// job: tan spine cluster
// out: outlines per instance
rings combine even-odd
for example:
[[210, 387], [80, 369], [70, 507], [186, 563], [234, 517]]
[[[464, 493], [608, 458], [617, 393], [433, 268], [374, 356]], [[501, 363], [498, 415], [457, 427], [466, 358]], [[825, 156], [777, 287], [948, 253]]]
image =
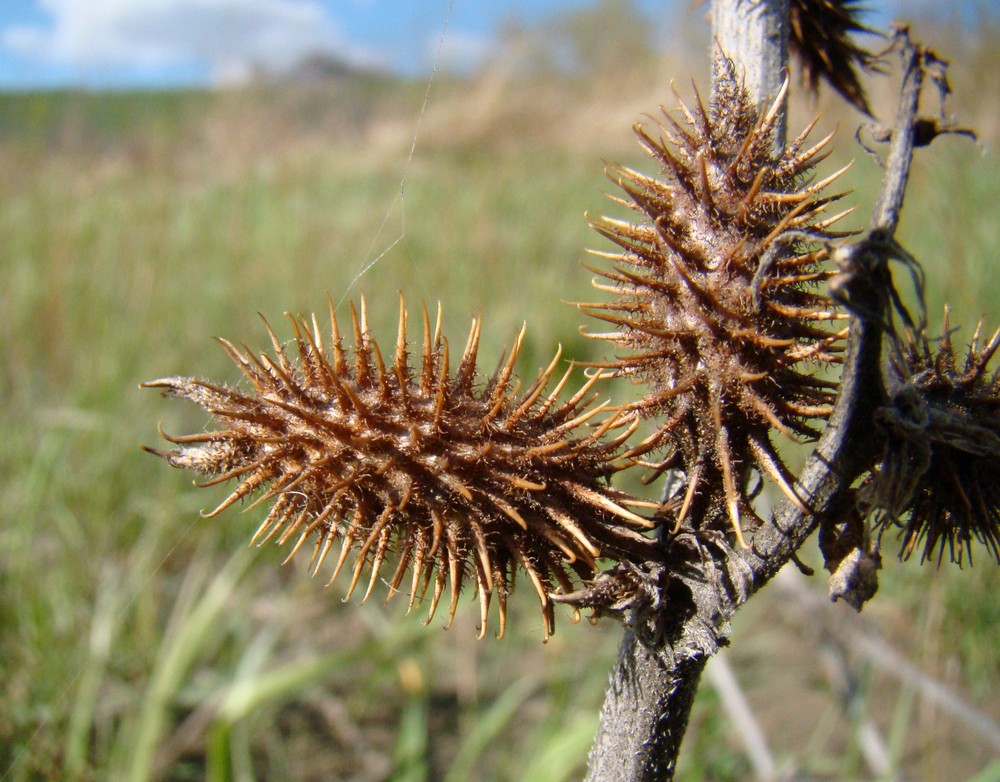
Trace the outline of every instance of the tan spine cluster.
[[815, 421], [829, 416], [837, 385], [822, 375], [822, 366], [839, 362], [844, 331], [830, 330], [829, 323], [840, 318], [820, 286], [830, 274], [821, 265], [828, 255], [823, 241], [842, 235], [829, 229], [843, 214], [824, 218], [824, 208], [841, 196], [822, 193], [844, 170], [814, 183], [805, 179], [825, 155], [830, 136], [809, 147], [805, 142], [814, 122], [776, 158], [772, 152], [774, 122], [785, 95], [784, 89], [766, 115], [758, 116], [727, 58], [717, 57], [716, 96], [710, 111], [698, 100], [692, 110], [679, 101], [686, 125], [666, 113], [655, 135], [638, 125], [635, 130], [643, 147], [662, 167], [662, 179], [624, 168], [612, 168], [612, 176], [629, 197], [619, 201], [640, 216], [636, 222], [602, 218], [592, 221], [595, 228], [622, 249], [614, 253], [595, 253], [614, 261], [613, 269], [592, 269], [603, 279], [594, 285], [614, 296], [609, 302], [580, 304], [586, 313], [613, 325], [613, 331], [588, 335], [609, 341], [617, 348], [616, 358], [594, 366], [650, 385], [647, 394], [628, 409], [660, 419], [663, 442], [672, 450], [660, 467], [683, 469], [689, 482], [675, 521], [678, 529], [687, 519], [717, 518], [718, 502], [742, 544], [741, 518], [757, 519], [750, 505], [751, 470], [770, 477], [797, 503], [789, 475], [769, 437], [772, 429], [794, 437], [816, 437]]
[[219, 340], [252, 387], [246, 392], [187, 377], [171, 377], [144, 384], [201, 405], [223, 428], [198, 434], [165, 438], [179, 447], [155, 452], [173, 465], [213, 476], [204, 486], [235, 480], [240, 484], [209, 516], [256, 494], [253, 505], [274, 502], [253, 540], [291, 545], [290, 557], [311, 540], [311, 566], [317, 571], [337, 542], [341, 546], [330, 582], [350, 563], [349, 597], [367, 570], [366, 600], [384, 571], [390, 594], [407, 592], [410, 608], [429, 594], [429, 621], [447, 591], [449, 625], [463, 585], [470, 577], [478, 591], [483, 635], [493, 595], [499, 604], [499, 636], [505, 632], [507, 597], [518, 569], [532, 582], [541, 603], [546, 638], [553, 630], [553, 592], [568, 592], [597, 575], [599, 556], [648, 558], [658, 544], [639, 533], [653, 524], [634, 510], [657, 507], [611, 487], [605, 478], [632, 463], [640, 449], [626, 452], [624, 444], [638, 424], [628, 415], [595, 403], [594, 378], [564, 402], [559, 399], [573, 369], [547, 392], [559, 356], [520, 394], [513, 373], [524, 332], [518, 336], [506, 361], [482, 384], [476, 370], [481, 325], [474, 321], [462, 356], [453, 374], [439, 314], [434, 329], [424, 309], [422, 362], [417, 371], [409, 366], [406, 311], [401, 299], [396, 353], [387, 364], [368, 327], [363, 300], [360, 315], [351, 307], [354, 349], [346, 351], [331, 304], [331, 342], [325, 347], [316, 321], [293, 318], [294, 352], [284, 348], [268, 325], [274, 355], [255, 354]]

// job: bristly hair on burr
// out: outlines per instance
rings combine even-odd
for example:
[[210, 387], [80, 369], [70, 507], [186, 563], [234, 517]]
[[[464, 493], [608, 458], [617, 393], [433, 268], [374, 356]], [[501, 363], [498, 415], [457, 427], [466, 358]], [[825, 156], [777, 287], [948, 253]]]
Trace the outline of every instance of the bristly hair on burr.
[[614, 296], [610, 301], [578, 304], [585, 313], [613, 325], [613, 331], [586, 335], [609, 342], [619, 350], [615, 358], [591, 366], [649, 385], [646, 396], [626, 408], [657, 420], [668, 456], [658, 467], [683, 470], [688, 482], [675, 522], [675, 531], [689, 519], [727, 518], [740, 544], [745, 546], [740, 519], [760, 522], [752, 508], [751, 473], [769, 477], [802, 508], [790, 475], [769, 437], [774, 429], [795, 439], [818, 437], [817, 423], [830, 415], [837, 385], [822, 374], [823, 367], [840, 362], [846, 330], [829, 324], [843, 319], [821, 286], [832, 273], [821, 264], [828, 258], [827, 241], [847, 234], [829, 228], [849, 212], [825, 218], [824, 209], [845, 194], [822, 194], [847, 168], [815, 182], [806, 178], [827, 154], [831, 135], [808, 147], [806, 141], [815, 121], [778, 156], [771, 151], [775, 123], [787, 91], [787, 82], [768, 112], [758, 115], [730, 59], [716, 52], [716, 98], [707, 110], [696, 92], [694, 108], [689, 108], [675, 91], [684, 125], [664, 109], [654, 132], [634, 126], [641, 145], [663, 169], [659, 179], [621, 166], [608, 172], [628, 197], [612, 199], [638, 214], [637, 222], [602, 217], [590, 220], [597, 231], [619, 246], [618, 252], [593, 254], [612, 260], [612, 269], [595, 268], [595, 287]]
[[949, 312], [945, 310], [941, 337], [934, 347], [924, 334], [907, 333], [896, 368], [901, 380], [888, 403], [876, 412], [876, 420], [887, 434], [882, 462], [865, 488], [867, 500], [879, 510], [875, 523], [880, 535], [891, 528], [901, 529], [902, 545], [900, 557], [907, 560], [919, 547], [921, 561], [936, 559], [939, 565], [947, 551], [950, 561], [962, 565], [964, 554], [972, 561], [972, 542], [977, 539], [1000, 564], [1000, 379], [997, 372], [990, 374], [986, 368], [1000, 346], [1000, 329], [980, 348], [982, 323], [977, 326], [963, 364], [959, 367], [949, 325]]
[[817, 92], [820, 79], [827, 81], [839, 94], [860, 111], [871, 114], [860, 76], [861, 72], [875, 70], [876, 56], [856, 43], [851, 34], [874, 32], [859, 21], [865, 7], [856, 0], [791, 0], [789, 10], [790, 48], [801, 63], [804, 78], [813, 92]]
[[239, 485], [207, 517], [257, 494], [251, 506], [273, 503], [252, 541], [290, 544], [289, 560], [307, 541], [313, 541], [311, 567], [317, 572], [335, 543], [341, 544], [330, 583], [353, 557], [346, 600], [367, 571], [366, 600], [389, 562], [387, 600], [400, 591], [409, 593], [409, 609], [429, 594], [428, 622], [448, 591], [448, 625], [453, 620], [462, 585], [471, 580], [478, 593], [483, 636], [493, 596], [499, 604], [499, 637], [505, 632], [508, 599], [518, 569], [526, 575], [540, 598], [546, 639], [554, 630], [552, 593], [570, 592], [599, 573], [598, 558], [651, 558], [660, 544], [640, 533], [655, 524], [638, 512], [658, 507], [611, 486], [606, 478], [636, 461], [644, 446], [624, 446], [639, 424], [635, 417], [596, 403], [595, 376], [564, 402], [559, 398], [573, 371], [572, 365], [552, 391], [545, 390], [560, 360], [559, 353], [521, 394], [513, 373], [525, 331], [518, 334], [508, 358], [482, 383], [476, 369], [481, 323], [475, 319], [454, 374], [449, 366], [449, 342], [442, 336], [440, 308], [434, 329], [424, 307], [422, 360], [418, 369], [410, 368], [406, 310], [401, 297], [396, 351], [388, 364], [369, 331], [365, 303], [351, 309], [354, 349], [346, 350], [331, 302], [331, 340], [325, 346], [317, 320], [289, 316], [294, 334], [292, 349], [281, 344], [265, 320], [274, 352], [258, 354], [219, 340], [251, 386], [247, 391], [186, 377], [168, 377], [143, 384], [200, 405], [220, 424], [217, 430], [182, 436], [162, 435], [178, 448], [151, 451], [175, 466], [212, 476], [203, 487], [236, 480]]

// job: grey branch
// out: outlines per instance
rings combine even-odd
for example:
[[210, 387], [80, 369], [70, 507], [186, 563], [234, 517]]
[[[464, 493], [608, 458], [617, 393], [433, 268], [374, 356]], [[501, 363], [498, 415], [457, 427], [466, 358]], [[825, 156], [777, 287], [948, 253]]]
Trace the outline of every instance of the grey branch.
[[[746, 88], [755, 99], [758, 111], [762, 113], [773, 103], [787, 74], [789, 24], [789, 0], [715, 0], [712, 4], [712, 27], [716, 40], [722, 51], [741, 65]], [[775, 127], [774, 142], [778, 152], [784, 147], [786, 136], [786, 120], [783, 112]]]

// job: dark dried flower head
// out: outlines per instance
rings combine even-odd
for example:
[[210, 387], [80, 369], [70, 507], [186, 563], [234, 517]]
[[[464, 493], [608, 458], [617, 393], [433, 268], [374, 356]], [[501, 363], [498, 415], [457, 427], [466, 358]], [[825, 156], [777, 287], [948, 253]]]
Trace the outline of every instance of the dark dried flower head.
[[942, 560], [947, 549], [950, 560], [961, 565], [964, 552], [972, 559], [971, 541], [979, 540], [1000, 563], [1000, 377], [986, 371], [989, 362], [1000, 346], [1000, 328], [981, 349], [979, 324], [962, 366], [958, 366], [950, 334], [946, 309], [941, 342], [933, 349], [926, 337], [908, 337], [899, 371], [903, 380], [888, 404], [875, 413], [886, 434], [885, 455], [869, 487], [870, 501], [883, 511], [878, 524], [882, 533], [890, 526], [902, 527], [902, 558], [907, 559], [920, 547], [922, 560]]
[[558, 401], [570, 370], [552, 391], [545, 392], [559, 356], [519, 395], [512, 374], [524, 332], [519, 335], [507, 360], [482, 384], [475, 369], [481, 326], [475, 321], [454, 374], [449, 367], [449, 344], [441, 335], [440, 312], [433, 332], [424, 309], [422, 362], [418, 370], [409, 367], [406, 312], [402, 304], [395, 353], [388, 364], [369, 333], [363, 300], [360, 317], [351, 306], [355, 348], [346, 351], [331, 307], [332, 341], [324, 347], [316, 320], [293, 319], [294, 351], [287, 351], [270, 331], [274, 355], [258, 355], [219, 340], [251, 386], [248, 392], [191, 378], [170, 377], [145, 384], [199, 404], [221, 424], [218, 430], [178, 437], [162, 435], [178, 448], [155, 452], [173, 465], [213, 476], [203, 486], [237, 480], [240, 484], [208, 517], [258, 492], [255, 504], [274, 503], [252, 540], [291, 545], [289, 557], [312, 540], [311, 566], [318, 571], [336, 542], [340, 546], [331, 582], [347, 564], [350, 596], [367, 570], [366, 600], [383, 572], [392, 594], [408, 592], [410, 608], [429, 594], [429, 622], [446, 590], [449, 594], [448, 624], [454, 616], [461, 586], [470, 579], [478, 590], [483, 634], [494, 594], [499, 604], [499, 636], [505, 631], [507, 598], [517, 569], [524, 572], [541, 600], [546, 638], [553, 630], [552, 592], [569, 591], [598, 574], [597, 557], [646, 556], [656, 544], [636, 531], [653, 525], [631, 508], [652, 506], [611, 487], [604, 479], [633, 462], [621, 448], [637, 424], [620, 411], [593, 425], [607, 405], [594, 405], [593, 380], [565, 402]]
[[740, 518], [757, 519], [750, 505], [750, 471], [768, 475], [799, 505], [785, 468], [770, 440], [771, 429], [796, 437], [817, 437], [816, 421], [830, 415], [836, 385], [816, 373], [822, 366], [840, 361], [844, 331], [831, 331], [828, 323], [841, 317], [818, 285], [831, 274], [819, 265], [828, 257], [822, 241], [839, 235], [828, 228], [844, 215], [823, 218], [824, 207], [841, 196], [821, 194], [841, 172], [811, 184], [804, 179], [825, 155], [830, 136], [807, 148], [805, 139], [815, 122], [775, 159], [771, 150], [774, 125], [785, 89], [767, 114], [759, 117], [728, 58], [717, 58], [717, 95], [710, 111], [698, 99], [693, 110], [680, 103], [686, 126], [666, 113], [656, 135], [636, 125], [641, 144], [664, 168], [661, 180], [624, 168], [613, 168], [613, 176], [629, 198], [619, 201], [640, 215], [637, 223], [604, 218], [593, 221], [594, 227], [623, 250], [616, 253], [596, 253], [614, 261], [613, 270], [592, 269], [608, 282], [594, 285], [616, 296], [611, 302], [580, 305], [586, 313], [612, 324], [614, 331], [589, 335], [612, 342], [620, 351], [615, 359], [596, 366], [651, 385], [646, 397], [631, 408], [644, 415], [661, 417], [664, 440], [674, 450], [662, 467], [679, 467], [689, 481], [676, 521], [678, 529], [687, 518], [728, 517], [741, 543]]
[[829, 83], [844, 98], [862, 112], [871, 114], [860, 78], [860, 72], [872, 69], [875, 58], [872, 53], [857, 45], [851, 38], [851, 34], [873, 32], [859, 22], [859, 17], [865, 8], [856, 0], [791, 0], [789, 9], [790, 17], [790, 47], [801, 63], [804, 76], [812, 90], [816, 92], [821, 78]]

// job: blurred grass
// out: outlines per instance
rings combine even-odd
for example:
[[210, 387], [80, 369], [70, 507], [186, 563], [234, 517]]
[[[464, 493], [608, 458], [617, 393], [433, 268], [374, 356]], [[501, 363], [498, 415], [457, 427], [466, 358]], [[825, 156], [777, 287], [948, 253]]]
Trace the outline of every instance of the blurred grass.
[[[515, 599], [510, 634], [502, 643], [474, 641], [475, 610], [462, 612], [448, 633], [402, 616], [402, 605], [340, 605], [341, 584], [325, 589], [273, 548], [246, 550], [258, 513], [200, 520], [225, 489], [193, 490], [188, 477], [139, 452], [138, 443], [155, 444], [157, 420], [169, 431], [195, 431], [204, 424], [197, 412], [136, 389], [137, 382], [178, 372], [234, 380], [236, 373], [210, 334], [265, 347], [258, 310], [287, 335], [280, 313], [323, 310], [326, 296], [367, 294], [375, 334], [393, 338], [397, 290], [405, 292], [411, 310], [442, 301], [446, 332], [460, 342], [473, 315], [484, 315], [483, 368], [488, 371], [525, 320], [530, 327], [520, 371], [530, 375], [563, 343], [566, 358], [596, 355], [578, 333], [579, 315], [562, 301], [592, 298], [580, 248], [599, 245], [581, 214], [608, 210], [601, 157], [646, 167], [630, 138], [628, 123], [666, 96], [662, 72], [685, 78], [696, 66], [657, 62], [627, 83], [646, 85], [638, 96], [596, 77], [592, 85], [485, 75], [475, 85], [437, 83], [412, 161], [406, 163], [424, 85], [372, 80], [282, 91], [259, 88], [223, 93], [0, 95], [0, 313], [0, 429], [0, 574], [0, 779], [407, 779], [566, 780], [580, 775], [620, 633], [614, 623], [574, 627], [561, 616], [556, 636], [545, 647], [530, 595]], [[981, 313], [991, 328], [1000, 320], [1000, 276], [995, 272], [1000, 172], [995, 155], [946, 137], [920, 153], [904, 217], [902, 241], [927, 266], [932, 320], [947, 299], [967, 334]], [[996, 573], [985, 558], [971, 572], [889, 563], [872, 616], [913, 659], [998, 716], [1000, 620], [992, 594]], [[814, 778], [841, 779], [857, 758], [843, 721], [811, 671], [809, 646], [792, 630], [769, 626], [766, 592], [736, 624], [735, 642], [747, 691], [766, 695], [782, 676], [801, 675], [794, 695], [768, 714], [765, 727], [781, 757], [809, 763]], [[957, 779], [986, 767], [990, 752], [969, 743], [959, 753], [904, 738], [932, 718], [872, 686], [871, 697], [897, 738], [900, 770], [913, 779]], [[695, 707], [682, 779], [741, 779], [748, 769], [714, 695], [706, 686]], [[832, 110], [822, 127], [841, 121], [839, 159], [858, 161], [846, 177], [863, 212], [878, 184], [879, 170], [849, 137], [857, 120]], [[994, 142], [998, 119], [975, 100], [980, 73], [970, 71], [955, 81], [958, 93]]]

